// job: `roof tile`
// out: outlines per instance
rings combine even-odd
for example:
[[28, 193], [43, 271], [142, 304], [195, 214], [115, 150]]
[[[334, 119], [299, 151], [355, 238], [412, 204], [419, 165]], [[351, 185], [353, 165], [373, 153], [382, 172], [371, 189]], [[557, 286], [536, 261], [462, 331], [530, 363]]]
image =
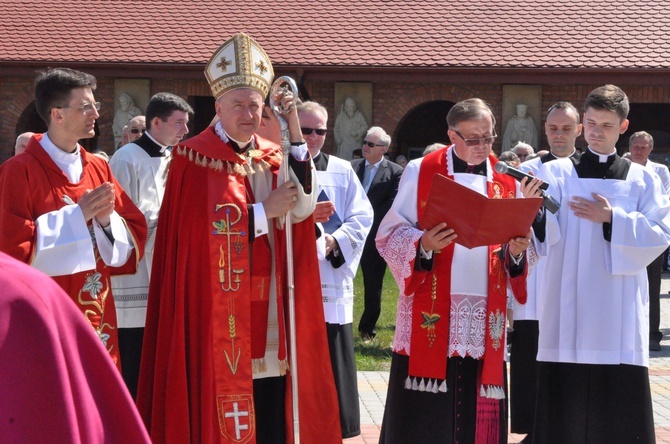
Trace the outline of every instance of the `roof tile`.
[[[30, 18], [30, 24], [19, 19], [3, 21], [0, 25], [0, 62], [68, 62], [178, 64], [204, 64], [219, 45], [237, 31], [247, 32], [260, 42], [277, 66], [390, 67], [445, 67], [626, 68], [637, 66], [658, 69], [670, 69], [670, 32], [670, 0], [634, 0], [618, 3], [613, 11], [610, 1], [596, 0], [587, 3], [574, 0], [490, 0], [484, 3], [465, 0], [368, 0], [294, 0], [278, 10], [274, 0], [239, 0], [227, 2], [204, 0], [188, 2], [169, 0], [99, 0], [94, 3], [82, 0], [3, 0], [0, 4], [2, 17]], [[138, 9], [142, 11], [141, 19], [133, 21], [119, 19]]]

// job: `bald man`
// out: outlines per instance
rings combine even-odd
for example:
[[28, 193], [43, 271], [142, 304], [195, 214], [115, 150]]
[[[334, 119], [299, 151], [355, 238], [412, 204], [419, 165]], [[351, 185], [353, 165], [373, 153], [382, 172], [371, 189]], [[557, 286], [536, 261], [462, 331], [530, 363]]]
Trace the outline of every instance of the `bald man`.
[[24, 152], [29, 140], [35, 134], [32, 132], [26, 132], [19, 135], [16, 140], [14, 154], [15, 156]]

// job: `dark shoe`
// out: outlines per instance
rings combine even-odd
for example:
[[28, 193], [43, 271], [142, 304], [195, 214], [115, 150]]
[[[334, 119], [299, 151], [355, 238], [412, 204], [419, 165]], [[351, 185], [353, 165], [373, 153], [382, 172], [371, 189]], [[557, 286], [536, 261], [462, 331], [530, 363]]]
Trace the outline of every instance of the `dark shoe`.
[[655, 352], [662, 351], [662, 346], [661, 348], [660, 342], [650, 341], [649, 346], [649, 351], [653, 351]]

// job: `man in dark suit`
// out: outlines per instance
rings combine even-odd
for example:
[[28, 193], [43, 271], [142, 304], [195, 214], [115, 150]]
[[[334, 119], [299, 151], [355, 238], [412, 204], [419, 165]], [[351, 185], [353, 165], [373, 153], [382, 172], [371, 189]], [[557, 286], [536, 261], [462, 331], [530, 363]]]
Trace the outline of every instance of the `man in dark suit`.
[[376, 334], [375, 327], [381, 311], [381, 295], [383, 280], [386, 269], [386, 262], [378, 253], [375, 243], [375, 239], [380, 223], [390, 208], [397, 193], [400, 180], [403, 170], [400, 166], [384, 158], [384, 154], [389, 150], [391, 138], [381, 127], [370, 127], [364, 139], [362, 149], [363, 159], [352, 160], [352, 165], [366, 192], [374, 211], [374, 221], [363, 250], [361, 261], [364, 282], [365, 306], [358, 328], [361, 337], [366, 340], [371, 340]]

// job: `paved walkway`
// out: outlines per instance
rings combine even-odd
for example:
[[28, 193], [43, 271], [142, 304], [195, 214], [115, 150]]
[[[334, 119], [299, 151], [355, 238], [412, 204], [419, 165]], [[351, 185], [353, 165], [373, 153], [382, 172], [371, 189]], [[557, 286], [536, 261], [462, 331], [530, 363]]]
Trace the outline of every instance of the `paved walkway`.
[[[663, 276], [661, 292], [661, 329], [665, 335], [660, 352], [650, 352], [650, 366], [649, 370], [656, 431], [657, 444], [670, 444], [670, 293], [670, 273], [666, 272]], [[361, 416], [361, 422], [362, 434], [357, 437], [344, 440], [345, 444], [378, 444], [387, 390], [388, 378], [388, 372], [358, 372], [358, 382]], [[525, 435], [510, 434], [508, 443], [518, 443]]]

